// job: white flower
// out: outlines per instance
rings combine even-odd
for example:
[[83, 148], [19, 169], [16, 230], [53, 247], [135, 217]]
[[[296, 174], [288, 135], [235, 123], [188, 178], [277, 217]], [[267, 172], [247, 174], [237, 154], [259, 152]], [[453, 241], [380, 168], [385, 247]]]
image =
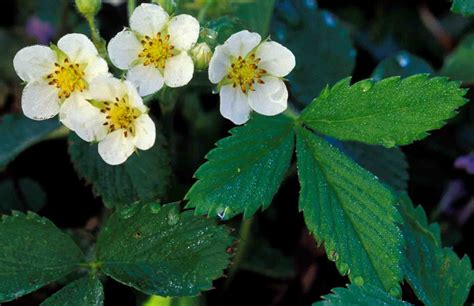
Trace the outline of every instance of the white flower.
[[144, 3], [137, 7], [130, 18], [130, 30], [126, 29], [116, 35], [109, 43], [108, 50], [110, 58], [114, 65], [123, 70], [128, 70], [127, 79], [137, 86], [140, 95], [145, 96], [156, 92], [162, 88], [164, 84], [170, 87], [180, 87], [189, 83], [193, 76], [194, 70], [194, 64], [188, 53], [198, 39], [200, 27], [198, 21], [192, 16], [183, 14], [170, 18], [168, 14], [158, 5]]
[[234, 34], [222, 45], [216, 48], [209, 65], [209, 78], [212, 83], [219, 84], [220, 94], [220, 111], [223, 116], [236, 124], [242, 124], [247, 121], [251, 110], [264, 115], [273, 116], [282, 112], [287, 109], [288, 92], [285, 84], [282, 79], [292, 71], [295, 66], [295, 58], [292, 52], [280, 44], [272, 41], [261, 41], [260, 35], [245, 30]]
[[96, 78], [90, 86], [89, 103], [74, 108], [67, 112], [71, 122], [74, 122], [74, 131], [83, 139], [87, 141], [99, 141], [98, 150], [100, 155], [107, 164], [116, 165], [123, 163], [137, 149], [146, 150], [152, 147], [155, 141], [156, 131], [154, 122], [147, 113], [147, 109], [133, 84], [127, 81], [123, 81], [110, 77]]
[[[62, 37], [58, 42], [57, 46], [53, 45], [49, 47], [38, 45], [26, 47], [17, 52], [13, 60], [14, 68], [19, 77], [27, 83], [22, 95], [22, 108], [25, 115], [31, 119], [40, 120], [48, 119], [55, 116], [64, 107], [71, 103], [77, 104], [86, 103], [85, 98], [92, 80], [99, 76], [108, 75], [108, 67], [106, 61], [100, 57], [93, 43], [84, 34], [69, 34]], [[64, 121], [61, 113], [60, 118], [65, 125], [71, 128], [70, 122]]]

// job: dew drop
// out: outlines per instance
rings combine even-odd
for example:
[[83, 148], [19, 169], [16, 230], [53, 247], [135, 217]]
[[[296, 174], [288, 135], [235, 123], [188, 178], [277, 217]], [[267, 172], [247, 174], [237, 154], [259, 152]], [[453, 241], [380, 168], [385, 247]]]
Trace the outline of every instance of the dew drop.
[[387, 148], [391, 148], [395, 146], [396, 145], [396, 141], [394, 139], [388, 138], [383, 138], [381, 141], [382, 145]]
[[402, 53], [398, 55], [397, 54], [396, 59], [397, 61], [400, 66], [401, 67], [403, 68], [408, 66], [410, 62], [410, 60], [408, 56], [404, 53]]
[[354, 281], [353, 281], [355, 285], [359, 286], [363, 286], [364, 284], [364, 279], [360, 276], [358, 276], [354, 278]]
[[179, 222], [180, 218], [180, 215], [178, 210], [176, 209], [171, 209], [168, 214], [168, 224], [171, 226], [175, 225]]
[[402, 293], [402, 291], [400, 287], [398, 286], [396, 287], [394, 287], [389, 290], [389, 294], [394, 297], [398, 298], [401, 297]]
[[336, 21], [334, 17], [329, 13], [327, 12], [323, 12], [323, 17], [326, 25], [330, 27], [335, 27], [336, 25]]
[[133, 216], [135, 213], [138, 207], [138, 205], [132, 205], [132, 206], [125, 208], [121, 209], [119, 213], [119, 216], [123, 219], [127, 219]]
[[153, 203], [149, 205], [151, 212], [151, 213], [155, 214], [160, 212], [161, 210], [161, 204], [157, 203]]
[[337, 261], [339, 259], [339, 255], [336, 251], [332, 250], [329, 253], [329, 259], [333, 261]]
[[336, 265], [340, 273], [344, 275], [349, 274], [349, 265], [346, 263], [338, 263], [337, 261]]
[[217, 212], [217, 216], [222, 220], [225, 220], [227, 212], [228, 212], [229, 208], [227, 207], [222, 210], [220, 210]]

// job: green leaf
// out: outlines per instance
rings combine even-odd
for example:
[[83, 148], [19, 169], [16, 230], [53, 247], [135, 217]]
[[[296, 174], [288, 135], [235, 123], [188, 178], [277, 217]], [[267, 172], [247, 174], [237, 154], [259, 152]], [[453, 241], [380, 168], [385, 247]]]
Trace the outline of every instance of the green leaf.
[[16, 157], [16, 156], [29, 147], [39, 142], [48, 136], [52, 132], [60, 127], [58, 120], [53, 119], [42, 121], [35, 121], [28, 118], [21, 114], [6, 114], [0, 120], [0, 168], [4, 167]]
[[380, 180], [389, 185], [396, 190], [403, 191], [407, 189], [407, 182], [409, 177], [408, 170], [408, 165], [404, 153], [398, 148], [392, 148], [388, 149], [381, 146], [368, 145], [366, 144], [355, 142], [344, 142], [344, 149], [357, 163], [370, 172], [376, 175]]
[[109, 218], [103, 231], [98, 238], [97, 249], [98, 260], [102, 263], [102, 271], [113, 278], [120, 282], [133, 287], [147, 294], [167, 296], [193, 296], [212, 287], [212, 281], [221, 276], [228, 263], [229, 256], [226, 252], [226, 248], [231, 244], [232, 239], [224, 227], [215, 225], [215, 221], [195, 216], [191, 210], [180, 213], [178, 204], [171, 204], [160, 207], [159, 203], [145, 205], [135, 205], [118, 210]]
[[338, 306], [360, 305], [383, 306], [406, 306], [410, 304], [397, 299], [389, 295], [382, 290], [374, 286], [361, 286], [351, 285], [346, 288], [336, 288], [332, 290], [333, 294], [330, 294], [323, 297], [324, 301], [314, 303], [313, 306], [320, 306], [331, 305]]
[[275, 25], [272, 38], [288, 47], [296, 55], [296, 66], [292, 73], [287, 77], [290, 81], [292, 93], [299, 102], [306, 105], [328, 85], [332, 85], [341, 79], [351, 75], [355, 65], [356, 51], [353, 46], [348, 32], [338, 19], [328, 11], [317, 9], [311, 1], [300, 0], [284, 1], [278, 5], [275, 14], [280, 22]]
[[462, 14], [464, 16], [470, 16], [474, 15], [474, 1], [470, 0], [453, 0], [453, 3], [451, 9], [454, 13]]
[[392, 147], [396, 145], [406, 145], [426, 137], [428, 131], [440, 128], [444, 125], [446, 120], [456, 115], [456, 109], [468, 101], [462, 97], [467, 93], [465, 89], [459, 89], [459, 82], [451, 82], [442, 77], [430, 78], [424, 74], [419, 74], [403, 79], [396, 77], [385, 79], [375, 83], [370, 80], [363, 80], [350, 86], [350, 78], [341, 81], [331, 88], [327, 88], [302, 113], [300, 119], [306, 125], [319, 132], [341, 140], [351, 140], [363, 142], [370, 144], [380, 144], [386, 147]]
[[151, 149], [144, 151], [139, 151], [132, 156], [123, 164], [116, 166], [112, 166], [105, 163], [99, 155], [97, 149], [97, 145], [93, 145], [83, 141], [75, 135], [71, 135], [69, 139], [70, 141], [69, 151], [71, 159], [77, 172], [81, 178], [85, 179], [87, 183], [91, 183], [95, 194], [101, 196], [105, 205], [110, 208], [123, 206], [138, 202], [144, 203], [161, 199], [165, 196], [170, 184], [171, 173], [170, 164], [168, 153], [164, 146], [165, 141], [163, 136], [157, 130], [157, 136], [155, 144]]
[[12, 180], [5, 180], [0, 183], [0, 213], [10, 213], [12, 210], [31, 211], [37, 212], [43, 208], [46, 203], [46, 194], [38, 183], [28, 178], [23, 178], [16, 183]]
[[469, 83], [474, 83], [474, 62], [471, 60], [474, 56], [474, 34], [469, 34], [471, 35], [466, 36], [463, 40], [451, 54], [447, 56], [445, 60], [442, 68], [439, 72], [440, 75], [447, 76], [453, 79]]
[[362, 168], [323, 139], [300, 126], [297, 130], [297, 157], [298, 171], [301, 188], [300, 192], [299, 207], [303, 211], [306, 224], [308, 228], [315, 236], [319, 243], [324, 242], [329, 259], [334, 260], [339, 271], [343, 274], [349, 274], [349, 279], [357, 285], [370, 284], [383, 288], [395, 295], [400, 294], [399, 283], [402, 278], [401, 260], [402, 236], [396, 224], [400, 217], [394, 205], [396, 197], [376, 179], [373, 175]]
[[379, 81], [385, 78], [395, 76], [400, 76], [401, 78], [405, 78], [415, 74], [424, 73], [433, 73], [433, 70], [429, 64], [423, 59], [409, 53], [405, 51], [401, 51], [396, 54], [381, 61], [374, 70], [372, 77], [375, 81]]
[[103, 305], [104, 295], [102, 284], [97, 278], [86, 276], [67, 285], [53, 295], [42, 303], [41, 306], [67, 306], [71, 305], [92, 306], [99, 306]]
[[246, 24], [249, 30], [260, 33], [264, 37], [268, 35], [269, 26], [273, 13], [275, 2], [275, 0], [256, 0], [254, 1], [249, 1], [240, 3], [236, 6], [236, 10], [234, 14]]
[[78, 268], [83, 256], [82, 252], [69, 236], [60, 231], [52, 222], [31, 212], [26, 215], [15, 211], [12, 216], [3, 216], [0, 225], [0, 302], [10, 301], [64, 277]]
[[198, 180], [192, 187], [185, 197], [189, 202], [187, 207], [196, 208], [196, 214], [202, 214], [217, 215], [223, 219], [228, 219], [243, 212], [245, 218], [250, 217], [261, 207], [264, 209], [270, 205], [273, 197], [278, 189], [290, 164], [294, 146], [293, 125], [293, 120], [281, 115], [276, 117], [254, 116], [246, 125], [230, 130], [231, 136], [220, 140], [217, 144], [217, 148], [209, 152], [206, 157], [208, 161], [199, 168], [195, 174]]
[[474, 275], [469, 257], [465, 256], [461, 259], [449, 248], [443, 248], [441, 244], [439, 225], [435, 224], [429, 224], [425, 213], [421, 205], [415, 208], [408, 197], [404, 196], [401, 202], [400, 211], [404, 220], [402, 231], [406, 241], [404, 266], [405, 276], [408, 282], [413, 289], [417, 296], [424, 304], [429, 306], [440, 305], [464, 305], [474, 281]]
[[153, 295], [155, 296], [150, 296], [148, 300], [144, 302], [142, 306], [205, 306], [205, 303], [201, 301], [203, 301], [202, 296], [198, 297], [164, 297]]

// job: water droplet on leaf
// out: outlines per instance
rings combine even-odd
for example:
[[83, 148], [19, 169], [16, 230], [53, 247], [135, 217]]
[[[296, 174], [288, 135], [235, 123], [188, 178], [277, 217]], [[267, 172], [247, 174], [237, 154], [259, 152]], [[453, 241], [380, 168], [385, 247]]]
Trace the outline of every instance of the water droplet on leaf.
[[358, 277], [355, 277], [353, 282], [358, 286], [363, 286], [364, 284], [364, 279], [360, 276], [356, 276]]
[[131, 217], [136, 213], [138, 206], [139, 205], [132, 205], [132, 206], [125, 208], [121, 209], [119, 212], [119, 216], [123, 219], [127, 219]]

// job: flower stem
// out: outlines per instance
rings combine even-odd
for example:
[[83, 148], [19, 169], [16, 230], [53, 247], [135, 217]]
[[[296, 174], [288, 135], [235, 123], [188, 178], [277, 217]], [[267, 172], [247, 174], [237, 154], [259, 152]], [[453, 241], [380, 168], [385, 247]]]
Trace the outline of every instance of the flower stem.
[[238, 237], [239, 235], [239, 243], [236, 254], [234, 257], [233, 263], [228, 272], [228, 277], [225, 282], [224, 287], [226, 290], [231, 283], [235, 275], [247, 252], [251, 239], [251, 231], [254, 217], [249, 219], [242, 221], [239, 232]]
[[87, 15], [85, 17], [88, 23], [91, 32], [92, 40], [97, 49], [99, 53], [103, 58], [107, 58], [107, 53], [105, 40], [101, 37], [100, 33], [96, 25], [96, 23], [95, 19], [93, 15]]
[[201, 10], [200, 11], [197, 18], [200, 23], [202, 24], [205, 20], [207, 13], [209, 9], [215, 2], [215, 0], [207, 0], [205, 4]]
[[128, 16], [130, 17], [132, 14], [136, 7], [136, 0], [128, 0], [127, 6]]

